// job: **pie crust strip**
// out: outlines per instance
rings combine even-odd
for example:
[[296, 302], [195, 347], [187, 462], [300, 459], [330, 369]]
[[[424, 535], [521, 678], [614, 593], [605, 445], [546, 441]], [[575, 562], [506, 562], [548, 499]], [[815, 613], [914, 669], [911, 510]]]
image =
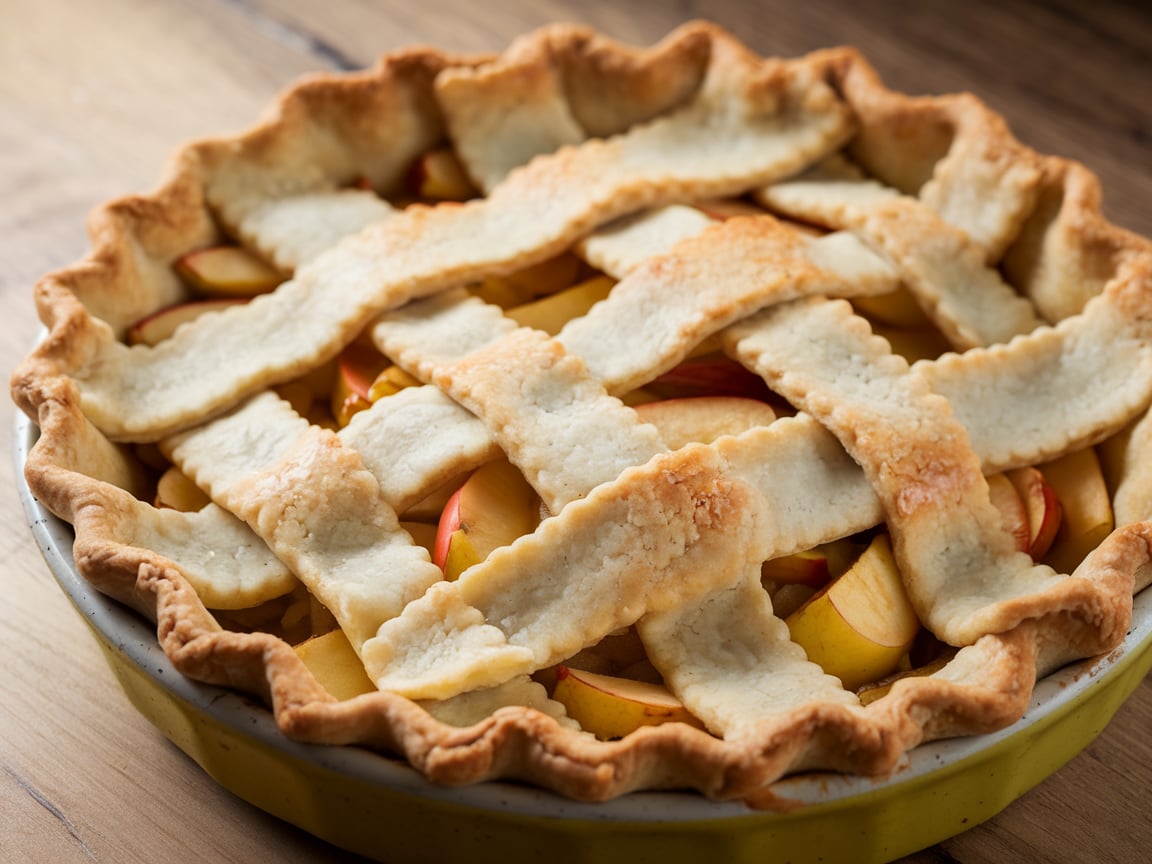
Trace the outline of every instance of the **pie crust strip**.
[[153, 507], [143, 502], [134, 502], [133, 518], [127, 521], [124, 532], [119, 538], [123, 543], [152, 550], [177, 565], [207, 608], [224, 610], [249, 608], [288, 593], [299, 583], [296, 577], [268, 548], [264, 542], [230, 512], [212, 502], [194, 513]]
[[773, 613], [771, 600], [761, 584], [759, 564], [748, 567], [734, 584], [722, 586], [673, 609], [650, 611], [636, 623], [651, 662], [660, 670], [667, 686], [712, 734], [734, 741], [779, 720], [789, 712], [815, 704], [859, 707], [859, 699], [836, 678], [808, 660], [803, 649], [791, 640], [787, 625]]
[[353, 415], [349, 424], [337, 433], [340, 440], [358, 453], [365, 467], [376, 477], [383, 498], [398, 514], [402, 514], [444, 483], [496, 457], [500, 451], [481, 421], [435, 387], [406, 387], [387, 398], [377, 400], [370, 408]]
[[1152, 330], [1145, 318], [1132, 310], [1152, 296], [1152, 279], [1137, 268], [1121, 267], [1114, 279], [1079, 314], [1011, 342], [915, 364], [935, 392], [947, 398], [960, 422], [965, 425], [987, 473], [1044, 461], [1066, 451], [1099, 442], [1146, 409], [1152, 396]]
[[243, 243], [259, 252], [279, 269], [291, 273], [347, 237], [394, 216], [398, 211], [373, 191], [352, 189], [326, 190], [263, 200], [251, 205], [235, 228], [236, 235]]

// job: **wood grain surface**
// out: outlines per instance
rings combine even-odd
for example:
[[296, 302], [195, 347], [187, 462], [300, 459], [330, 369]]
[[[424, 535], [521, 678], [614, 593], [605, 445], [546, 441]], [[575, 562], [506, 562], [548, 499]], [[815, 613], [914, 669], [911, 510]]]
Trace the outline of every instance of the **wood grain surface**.
[[[275, 93], [304, 72], [364, 67], [385, 51], [419, 42], [461, 51], [497, 51], [526, 28], [557, 20], [586, 23], [626, 41], [648, 44], [689, 18], [709, 18], [729, 28], [760, 53], [790, 55], [835, 44], [854, 44], [866, 53], [890, 85], [908, 92], [973, 91], [1007, 117], [1018, 138], [1042, 151], [1079, 158], [1100, 175], [1107, 215], [1121, 226], [1152, 235], [1152, 11], [1142, 2], [854, 2], [850, 0], [714, 0], [710, 2], [621, 2], [617, 0], [400, 0], [200, 0], [0, 0], [0, 266], [2, 366], [10, 371], [37, 335], [31, 288], [41, 274], [81, 257], [87, 246], [84, 217], [102, 199], [151, 188], [175, 146], [189, 138], [237, 131], [252, 123]], [[24, 523], [10, 460], [4, 459], [0, 584], [0, 862], [308, 862], [357, 860], [233, 798], [138, 716], [118, 689], [84, 624], [52, 580]], [[1138, 862], [1152, 860], [1152, 742], [1152, 681], [1146, 680], [1098, 739], [1067, 766], [993, 819], [904, 862]], [[1, 425], [10, 452], [13, 407], [6, 401]]]

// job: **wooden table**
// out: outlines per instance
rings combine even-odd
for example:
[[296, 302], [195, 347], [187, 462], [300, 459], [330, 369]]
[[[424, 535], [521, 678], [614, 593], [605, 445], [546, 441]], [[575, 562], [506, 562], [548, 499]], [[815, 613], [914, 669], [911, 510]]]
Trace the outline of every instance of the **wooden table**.
[[[1102, 177], [1108, 216], [1128, 228], [1152, 235], [1152, 15], [1137, 2], [854, 3], [850, 0], [719, 0], [706, 4], [579, 0], [472, 2], [461, 0], [324, 1], [40, 0], [0, 0], [0, 279], [5, 313], [0, 328], [3, 367], [10, 369], [29, 347], [37, 330], [30, 289], [39, 274], [77, 259], [85, 251], [84, 218], [90, 207], [111, 196], [152, 187], [170, 150], [186, 138], [239, 130], [251, 122], [276, 91], [303, 72], [368, 65], [378, 54], [417, 41], [465, 51], [496, 51], [526, 28], [558, 19], [587, 23], [626, 41], [649, 44], [687, 17], [710, 15], [762, 52], [787, 55], [847, 42], [862, 48], [893, 87], [912, 92], [975, 91], [1008, 117], [1019, 138], [1043, 151], [1082, 159]], [[255, 861], [304, 862], [350, 860], [335, 849], [239, 801], [215, 784], [135, 713], [118, 689], [79, 617], [73, 612], [38, 555], [14, 492], [3, 496], [3, 598], [0, 614], [0, 860], [44, 862]], [[1152, 855], [1152, 822], [1143, 806], [1152, 793], [1152, 682], [1146, 680], [1100, 738], [1064, 769], [986, 824], [909, 858], [907, 862], [1084, 861], [1136, 862]], [[12, 488], [11, 464], [3, 459], [0, 472]], [[10, 437], [10, 405], [0, 426]]]

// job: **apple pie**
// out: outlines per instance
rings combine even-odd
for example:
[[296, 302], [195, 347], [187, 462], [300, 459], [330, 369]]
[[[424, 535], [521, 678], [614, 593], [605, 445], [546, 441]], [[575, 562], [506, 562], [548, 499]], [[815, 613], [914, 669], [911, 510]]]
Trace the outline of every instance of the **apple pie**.
[[1104, 221], [1097, 179], [1081, 165], [1023, 147], [997, 115], [972, 96], [913, 97], [890, 91], [855, 49], [831, 49], [790, 60], [760, 58], [716, 26], [694, 22], [642, 50], [569, 25], [531, 32], [498, 56], [453, 57], [426, 48], [397, 52], [366, 72], [313, 77], [286, 91], [264, 123], [240, 135], [182, 147], [155, 193], [113, 200], [93, 214], [91, 254], [38, 283], [35, 297], [47, 334], [13, 374], [12, 397], [41, 430], [25, 471], [35, 496], [75, 528], [76, 567], [94, 586], [155, 621], [160, 644], [182, 674], [263, 697], [284, 734], [302, 741], [365, 746], [407, 761], [438, 785], [516, 778], [576, 799], [602, 800], [640, 789], [683, 788], [760, 807], [787, 807], [776, 782], [804, 771], [886, 775], [923, 741], [993, 731], [1020, 719], [1039, 676], [1120, 645], [1130, 624], [1133, 596], [1151, 580], [1152, 455], [1152, 243]]

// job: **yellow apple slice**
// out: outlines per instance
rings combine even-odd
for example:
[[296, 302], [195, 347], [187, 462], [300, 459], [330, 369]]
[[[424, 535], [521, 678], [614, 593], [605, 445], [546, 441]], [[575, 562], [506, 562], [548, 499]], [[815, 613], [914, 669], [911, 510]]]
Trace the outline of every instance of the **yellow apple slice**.
[[[855, 538], [842, 538], [821, 545], [813, 549], [786, 555], [764, 562], [761, 571], [761, 578], [765, 586], [803, 585], [815, 589], [821, 588], [831, 580], [840, 577], [859, 557], [864, 547]], [[776, 614], [782, 617], [786, 615], [777, 609]], [[790, 611], [801, 604], [790, 605]]]
[[583, 261], [571, 252], [564, 252], [553, 257], [501, 276], [491, 276], [470, 288], [471, 293], [485, 301], [507, 309], [529, 303], [540, 297], [552, 294], [576, 284], [584, 267]]
[[154, 504], [157, 508], [169, 508], [185, 512], [199, 511], [210, 502], [210, 498], [185, 474], [177, 467], [173, 466], [166, 469], [158, 480]]
[[555, 336], [570, 319], [585, 315], [592, 306], [608, 296], [615, 281], [606, 276], [598, 276], [526, 304], [508, 309], [506, 314], [522, 326], [532, 327]]
[[929, 676], [943, 669], [955, 655], [957, 649], [951, 648], [925, 665], [910, 669], [896, 672], [877, 681], [868, 683], [861, 688], [858, 694], [862, 705], [867, 705], [888, 694], [896, 682], [908, 678]]
[[381, 399], [399, 392], [408, 387], [422, 385], [421, 381], [398, 366], [391, 365], [381, 371], [371, 385], [368, 392], [368, 400], [373, 403]]
[[815, 550], [809, 550], [782, 556], [763, 563], [761, 570], [761, 578], [763, 582], [769, 582], [776, 585], [795, 584], [807, 585], [819, 588], [828, 582], [830, 578], [827, 555]]
[[702, 725], [667, 688], [662, 685], [584, 671], [562, 666], [558, 668], [553, 698], [565, 705], [568, 715], [579, 723], [581, 728], [603, 740], [621, 738], [641, 727], [679, 721], [702, 729]]
[[323, 635], [314, 637], [295, 646], [295, 651], [319, 683], [336, 699], [345, 700], [377, 689], [367, 674], [361, 661], [342, 630], [336, 629]]
[[920, 623], [908, 599], [886, 534], [878, 534], [859, 558], [846, 572], [785, 619], [793, 640], [804, 648], [809, 658], [827, 672], [840, 678], [846, 689], [854, 689], [894, 672], [920, 629]]
[[409, 182], [413, 193], [422, 198], [437, 200], [463, 202], [479, 196], [479, 192], [467, 173], [454, 149], [450, 147], [443, 147], [423, 153], [412, 166]]
[[1002, 472], [987, 477], [991, 501], [1001, 514], [1003, 527], [1013, 536], [1020, 551], [1029, 551], [1032, 540], [1028, 508], [1016, 486]]
[[877, 323], [872, 326], [874, 332], [888, 341], [894, 353], [901, 355], [910, 363], [928, 359], [936, 359], [953, 348], [937, 329], [931, 326], [920, 328], [899, 328]]
[[1029, 466], [1003, 472], [1016, 488], [1028, 511], [1029, 535], [1029, 545], [1027, 550], [1034, 560], [1040, 560], [1046, 555], [1055, 538], [1062, 520], [1062, 507], [1057, 495], [1042, 473], [1034, 467]]
[[851, 302], [860, 314], [876, 323], [905, 330], [934, 327], [912, 294], [905, 287], [900, 287], [893, 291], [883, 294], [854, 297]]
[[271, 291], [287, 279], [285, 275], [268, 263], [245, 248], [238, 246], [222, 245], [195, 250], [177, 259], [174, 265], [176, 271], [189, 285], [202, 294], [213, 296], [250, 297]]
[[141, 319], [129, 327], [126, 336], [128, 344], [139, 344], [152, 346], [169, 338], [178, 327], [193, 320], [208, 312], [219, 311], [240, 303], [246, 302], [245, 298], [219, 298], [182, 303], [167, 307]]
[[772, 423], [777, 417], [772, 407], [762, 401], [742, 397], [720, 396], [713, 397], [704, 396], [649, 402], [634, 406], [640, 419], [655, 426], [670, 449], [677, 449], [691, 443], [710, 443], [725, 435], [736, 435], [755, 427]]
[[494, 549], [510, 544], [519, 537], [535, 530], [540, 518], [540, 499], [518, 469], [506, 460], [500, 459], [479, 467], [449, 500], [440, 518], [433, 553], [433, 561], [444, 570], [446, 579], [454, 580], [466, 569], [484, 560]]
[[1098, 456], [1092, 447], [1068, 454], [1044, 465], [1039, 469], [1059, 500], [1063, 516], [1049, 552], [1044, 559], [1058, 572], [1071, 573], [1114, 529], [1114, 513]]

